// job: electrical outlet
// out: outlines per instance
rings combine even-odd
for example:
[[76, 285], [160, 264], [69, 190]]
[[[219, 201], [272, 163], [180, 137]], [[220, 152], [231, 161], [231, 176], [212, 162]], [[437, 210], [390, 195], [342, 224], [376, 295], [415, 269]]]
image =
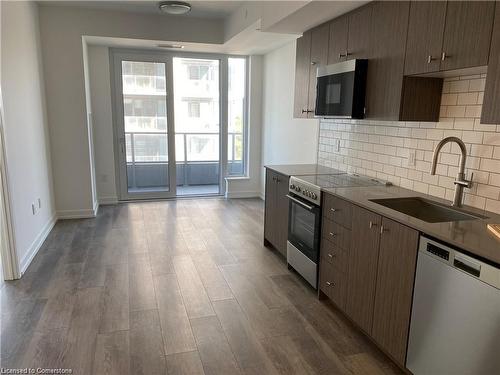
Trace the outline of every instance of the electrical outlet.
[[407, 165], [410, 166], [416, 166], [416, 152], [414, 151], [409, 152], [408, 161]]
[[42, 205], [41, 204], [41, 200], [39, 197], [37, 200], [38, 204], [38, 208], [41, 209]]

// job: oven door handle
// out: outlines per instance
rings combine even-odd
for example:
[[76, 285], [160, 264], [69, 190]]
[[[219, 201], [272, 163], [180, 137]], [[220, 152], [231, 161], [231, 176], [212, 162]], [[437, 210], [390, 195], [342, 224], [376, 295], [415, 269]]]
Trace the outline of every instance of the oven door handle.
[[291, 200], [307, 209], [310, 211], [311, 211], [316, 207], [307, 204], [296, 198], [292, 196], [287, 194], [286, 197], [287, 197]]

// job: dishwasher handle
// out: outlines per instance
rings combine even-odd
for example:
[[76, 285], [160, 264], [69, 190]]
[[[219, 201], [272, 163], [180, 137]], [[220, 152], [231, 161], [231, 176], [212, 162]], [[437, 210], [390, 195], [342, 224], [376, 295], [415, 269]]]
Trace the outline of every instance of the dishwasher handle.
[[479, 278], [481, 273], [481, 265], [477, 263], [473, 262], [470, 261], [464, 258], [457, 254], [456, 253], [454, 259], [453, 263], [454, 267], [474, 276]]

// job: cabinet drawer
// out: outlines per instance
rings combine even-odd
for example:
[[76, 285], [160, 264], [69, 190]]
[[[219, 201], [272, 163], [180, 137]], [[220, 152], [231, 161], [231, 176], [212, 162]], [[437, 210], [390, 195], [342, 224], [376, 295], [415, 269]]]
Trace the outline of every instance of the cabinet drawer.
[[324, 194], [324, 209], [323, 216], [337, 223], [342, 225], [347, 228], [351, 229], [352, 211], [352, 204], [344, 200], [329, 194]]
[[322, 231], [322, 237], [328, 241], [332, 242], [336, 246], [346, 250], [350, 249], [351, 235], [351, 230], [347, 229], [335, 222], [324, 217]]
[[348, 262], [348, 251], [336, 246], [330, 241], [322, 241], [321, 246], [321, 258], [325, 261], [332, 265], [336, 270], [343, 272], [347, 272]]
[[321, 260], [320, 265], [320, 290], [324, 293], [339, 307], [344, 310], [346, 305], [346, 298], [347, 294], [346, 281], [345, 273], [339, 271], [334, 268], [327, 262]]

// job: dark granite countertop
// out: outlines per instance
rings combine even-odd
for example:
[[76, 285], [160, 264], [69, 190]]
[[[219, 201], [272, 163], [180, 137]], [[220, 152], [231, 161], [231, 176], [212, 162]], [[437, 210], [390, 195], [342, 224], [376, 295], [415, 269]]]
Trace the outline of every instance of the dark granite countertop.
[[323, 166], [316, 164], [291, 164], [289, 165], [267, 165], [264, 167], [287, 176], [300, 176], [322, 174], [333, 174], [341, 172], [335, 169]]
[[399, 187], [371, 186], [373, 187], [333, 188], [323, 189], [326, 193], [330, 193], [388, 218], [415, 229], [423, 233], [450, 244], [471, 254], [500, 265], [500, 241], [487, 228], [488, 223], [500, 223], [500, 215], [470, 207], [463, 207], [467, 211], [489, 217], [485, 219], [481, 219], [465, 221], [438, 223], [429, 223], [412, 217], [370, 201], [370, 199], [378, 199], [408, 197], [422, 197], [440, 203], [451, 204], [447, 201]]

